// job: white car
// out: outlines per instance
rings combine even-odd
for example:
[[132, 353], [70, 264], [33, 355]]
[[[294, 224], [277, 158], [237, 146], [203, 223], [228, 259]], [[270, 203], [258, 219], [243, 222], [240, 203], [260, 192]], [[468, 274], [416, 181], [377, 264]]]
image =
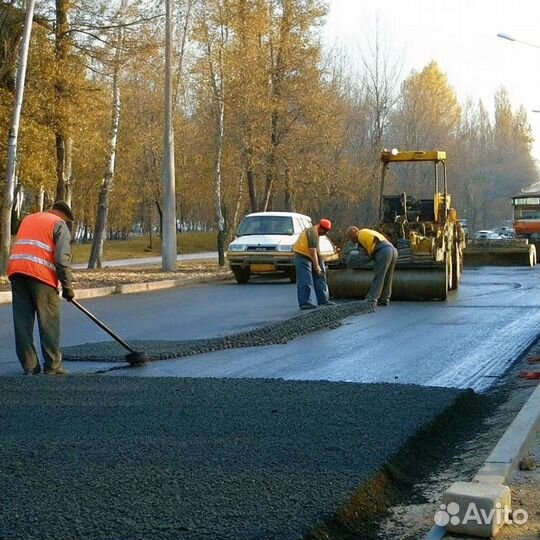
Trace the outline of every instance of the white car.
[[[226, 256], [237, 283], [247, 283], [252, 274], [264, 274], [283, 273], [288, 276], [291, 282], [296, 282], [293, 246], [301, 232], [313, 225], [311, 218], [305, 215], [291, 212], [261, 212], [247, 215], [240, 225], [235, 240], [229, 244]], [[339, 256], [335, 247], [327, 236], [320, 236], [319, 245], [322, 257], [328, 262], [338, 260]]]

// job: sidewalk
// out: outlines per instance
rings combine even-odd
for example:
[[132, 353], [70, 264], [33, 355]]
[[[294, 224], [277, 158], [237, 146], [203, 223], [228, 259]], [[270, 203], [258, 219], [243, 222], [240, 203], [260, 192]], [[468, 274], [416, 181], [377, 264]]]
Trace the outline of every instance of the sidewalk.
[[[103, 266], [104, 268], [111, 267], [134, 266], [143, 266], [157, 264], [161, 263], [162, 257], [146, 257], [144, 258], [139, 258], [121, 259], [108, 261], [104, 261]], [[217, 252], [202, 252], [198, 253], [180, 254], [177, 257], [177, 262], [203, 260], [210, 260], [217, 259]], [[74, 270], [85, 269], [87, 268], [87, 263], [78, 263], [72, 265]]]

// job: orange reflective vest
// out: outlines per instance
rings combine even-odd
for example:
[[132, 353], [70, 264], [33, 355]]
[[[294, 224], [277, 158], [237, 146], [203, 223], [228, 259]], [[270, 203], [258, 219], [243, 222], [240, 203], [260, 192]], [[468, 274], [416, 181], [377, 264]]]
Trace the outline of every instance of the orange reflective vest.
[[7, 271], [8, 278], [15, 274], [24, 274], [54, 287], [58, 288], [59, 282], [55, 267], [54, 251], [55, 247], [53, 233], [55, 225], [62, 220], [58, 215], [48, 212], [39, 212], [25, 217], [21, 223], [16, 239], [11, 251]]

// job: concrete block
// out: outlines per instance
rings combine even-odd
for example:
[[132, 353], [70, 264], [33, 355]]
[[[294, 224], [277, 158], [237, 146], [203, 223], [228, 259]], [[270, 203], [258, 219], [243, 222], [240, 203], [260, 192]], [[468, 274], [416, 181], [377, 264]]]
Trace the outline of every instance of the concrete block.
[[436, 523], [445, 527], [448, 532], [485, 538], [493, 537], [505, 523], [509, 522], [511, 511], [511, 492], [507, 486], [490, 483], [468, 482], [456, 482], [443, 494], [443, 503], [436, 515]]
[[118, 291], [120, 294], [133, 293], [143, 292], [162, 289], [175, 287], [178, 280], [162, 280], [162, 281], [139, 283], [126, 284], [122, 284], [118, 286]]
[[473, 483], [490, 484], [496, 484], [503, 485], [507, 483], [511, 474], [511, 463], [493, 463], [485, 462], [483, 466], [479, 470], [473, 479]]
[[90, 298], [94, 298], [111, 295], [117, 293], [117, 286], [111, 286], [107, 287], [102, 287], [87, 289], [75, 289], [75, 298], [78, 300], [86, 299]]

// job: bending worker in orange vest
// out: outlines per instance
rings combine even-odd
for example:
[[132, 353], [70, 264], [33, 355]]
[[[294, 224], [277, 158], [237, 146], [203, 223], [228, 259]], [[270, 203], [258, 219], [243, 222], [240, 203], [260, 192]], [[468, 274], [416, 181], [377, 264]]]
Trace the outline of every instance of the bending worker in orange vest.
[[297, 288], [297, 296], [300, 309], [304, 310], [316, 308], [318, 306], [312, 302], [314, 295], [318, 305], [333, 305], [334, 303], [329, 301], [329, 293], [326, 279], [324, 262], [320, 253], [319, 246], [319, 236], [326, 235], [332, 226], [330, 220], [322, 218], [318, 224], [304, 230], [300, 235], [293, 247], [295, 253], [294, 260], [296, 272]]
[[70, 302], [74, 297], [71, 270], [71, 234], [66, 222], [74, 219], [71, 209], [64, 201], [57, 201], [50, 211], [34, 213], [23, 219], [10, 255], [7, 271], [12, 290], [12, 304], [17, 356], [26, 375], [40, 374], [41, 368], [33, 341], [33, 330], [36, 316], [37, 315], [41, 346], [44, 362], [44, 374], [63, 375], [68, 373], [62, 366], [62, 356], [60, 350], [60, 302], [58, 294], [58, 284], [62, 284], [62, 297]]
[[397, 249], [380, 233], [374, 230], [368, 229], [360, 229], [354, 226], [347, 228], [346, 235], [351, 241], [356, 243], [367, 252], [368, 257], [374, 261], [374, 276], [369, 290], [365, 300], [371, 303], [371, 304], [385, 306], [389, 305], [392, 291], [392, 284], [394, 271], [398, 256]]

